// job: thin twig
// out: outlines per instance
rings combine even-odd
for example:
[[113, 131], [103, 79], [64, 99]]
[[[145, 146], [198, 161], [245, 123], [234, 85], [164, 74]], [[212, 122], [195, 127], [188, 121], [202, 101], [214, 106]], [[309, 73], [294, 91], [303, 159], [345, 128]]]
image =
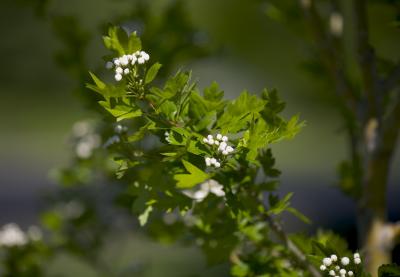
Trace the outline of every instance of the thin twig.
[[275, 220], [271, 217], [267, 215], [265, 215], [265, 219], [269, 224], [271, 228], [271, 229], [278, 238], [284, 243], [287, 248], [292, 254], [296, 261], [302, 268], [306, 270], [314, 277], [320, 277], [322, 276], [318, 269], [308, 261], [305, 255], [297, 246], [287, 235], [280, 224]]

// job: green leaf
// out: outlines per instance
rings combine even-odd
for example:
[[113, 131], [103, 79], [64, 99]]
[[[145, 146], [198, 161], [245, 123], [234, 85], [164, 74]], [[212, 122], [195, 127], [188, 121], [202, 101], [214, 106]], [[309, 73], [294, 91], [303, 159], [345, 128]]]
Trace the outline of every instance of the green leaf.
[[288, 209], [290, 204], [290, 200], [293, 195], [293, 193], [288, 193], [281, 201], [279, 198], [279, 197], [273, 194], [270, 194], [269, 197], [269, 201], [270, 207], [267, 212], [277, 215]]
[[113, 26], [108, 28], [108, 36], [103, 36], [103, 41], [105, 46], [109, 49], [114, 51], [120, 56], [124, 55], [125, 51], [120, 41], [120, 37], [121, 39], [125, 32], [126, 37], [126, 35], [125, 31], [121, 29], [122, 28], [115, 26]]
[[191, 188], [198, 184], [199, 184], [209, 179], [209, 175], [195, 166], [189, 162], [184, 160], [182, 160], [182, 162], [184, 166], [189, 173], [190, 174], [178, 174], [174, 175], [174, 178], [177, 182], [177, 187], [180, 188]]
[[286, 211], [287, 211], [291, 213], [302, 221], [307, 224], [311, 224], [311, 220], [306, 216], [302, 213], [296, 209], [292, 207], [288, 207], [287, 209], [286, 207]]
[[120, 121], [124, 119], [128, 119], [141, 116], [142, 114], [141, 110], [137, 108], [125, 105], [119, 104], [118, 106], [118, 104], [113, 107], [110, 106], [109, 102], [103, 101], [99, 101], [99, 104], [102, 106], [115, 117], [117, 121]]
[[89, 73], [90, 75], [99, 90], [104, 90], [106, 88], [106, 84], [99, 79], [94, 73], [90, 72]]
[[90, 72], [89, 73], [95, 84], [86, 84], [87, 88], [100, 94], [105, 98], [107, 99], [111, 97], [120, 97], [126, 95], [126, 92], [124, 88], [120, 86], [110, 85], [112, 84], [107, 84], [101, 81], [94, 73]]
[[145, 84], [148, 84], [154, 80], [157, 75], [158, 72], [162, 65], [160, 63], [156, 63], [152, 65], [148, 70], [145, 77]]
[[145, 126], [140, 127], [140, 129], [132, 135], [129, 136], [128, 139], [129, 142], [135, 142], [140, 140], [143, 139], [146, 134], [149, 130], [155, 129], [155, 123], [152, 121], [149, 122], [144, 125]]
[[378, 270], [378, 276], [381, 277], [400, 277], [400, 267], [396, 264], [384, 264], [386, 265], [381, 265]]
[[144, 226], [147, 223], [148, 219], [148, 218], [150, 214], [153, 210], [153, 207], [152, 206], [148, 206], [144, 212], [140, 215], [139, 215], [138, 219], [139, 219], [140, 226]]
[[219, 119], [218, 118], [217, 127], [220, 128], [222, 133], [236, 133], [245, 129], [247, 129], [251, 121], [260, 116], [259, 114], [263, 109], [266, 102], [255, 95], [250, 95], [247, 91], [243, 91], [239, 97], [228, 104], [225, 111]]

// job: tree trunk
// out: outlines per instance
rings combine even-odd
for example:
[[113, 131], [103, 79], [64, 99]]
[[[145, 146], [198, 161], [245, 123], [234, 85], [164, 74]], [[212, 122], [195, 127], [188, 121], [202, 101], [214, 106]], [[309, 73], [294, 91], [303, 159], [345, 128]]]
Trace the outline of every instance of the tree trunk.
[[368, 122], [364, 136], [364, 140], [366, 152], [364, 176], [362, 191], [362, 196], [358, 204], [358, 224], [359, 242], [365, 258], [364, 263], [368, 271], [373, 277], [377, 276], [377, 270], [380, 265], [390, 263], [391, 261], [391, 253], [395, 243], [395, 234], [393, 230], [393, 224], [387, 223], [387, 209], [386, 205], [387, 201], [386, 196], [391, 162], [394, 152], [397, 139], [397, 135], [398, 129], [386, 129], [379, 127], [376, 120], [373, 119]]

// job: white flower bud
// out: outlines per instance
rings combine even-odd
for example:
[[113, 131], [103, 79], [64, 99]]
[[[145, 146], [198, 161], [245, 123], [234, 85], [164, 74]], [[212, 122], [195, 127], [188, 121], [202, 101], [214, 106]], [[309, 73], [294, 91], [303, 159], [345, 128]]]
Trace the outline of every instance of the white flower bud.
[[130, 71], [129, 68], [125, 68], [124, 71], [125, 76], [127, 73], [128, 75]]
[[322, 261], [325, 266], [330, 266], [332, 263], [331, 259], [329, 258], [324, 258]]
[[110, 69], [114, 66], [113, 62], [108, 61], [105, 66], [107, 68], [105, 69]]
[[213, 139], [209, 139], [208, 142], [211, 146], [212, 145], [214, 144], [214, 140]]
[[230, 153], [226, 150], [225, 150], [223, 151], [222, 152], [223, 155], [228, 155]]
[[342, 275], [345, 275], [346, 274], [346, 270], [344, 269], [340, 269], [339, 273]]
[[340, 266], [336, 265], [335, 268], [336, 271], [339, 271], [340, 270]]
[[137, 61], [137, 57], [133, 55], [132, 56], [131, 61], [131, 65], [134, 65]]
[[330, 270], [329, 273], [329, 275], [333, 276], [337, 275], [336, 274], [334, 270]]
[[216, 166], [214, 167], [220, 168], [221, 164], [218, 162], [217, 161], [214, 165]]
[[234, 150], [231, 146], [227, 146], [226, 151], [229, 153], [234, 151]]
[[337, 259], [338, 259], [336, 255], [331, 255], [331, 257], [330, 257], [333, 262], [337, 261]]
[[120, 64], [120, 60], [116, 58], [114, 60], [114, 64], [117, 66], [121, 65]]
[[217, 134], [216, 138], [219, 140], [221, 140], [222, 139], [222, 135], [221, 134]]
[[212, 163], [210, 164], [214, 164], [214, 166], [217, 161], [215, 158], [211, 158], [210, 162]]
[[348, 276], [353, 276], [355, 274], [351, 271], [348, 271]]
[[357, 259], [355, 258], [360, 258], [360, 254], [358, 253], [354, 253], [354, 258]]
[[208, 143], [208, 139], [207, 138], [203, 138], [203, 142], [206, 143]]
[[355, 258], [354, 261], [355, 264], [360, 264], [361, 263], [361, 259], [359, 258]]
[[121, 81], [122, 79], [122, 75], [117, 73], [116, 75], [115, 73], [115, 80], [117, 81]]
[[121, 67], [117, 67], [115, 71], [117, 75], [118, 74], [122, 74], [123, 73], [123, 69]]
[[139, 57], [137, 60], [138, 63], [140, 64], [144, 64], [145, 63], [145, 59], [143, 57]]
[[120, 60], [121, 65], [125, 66], [128, 65], [129, 61], [126, 55], [125, 55], [121, 57]]
[[207, 136], [208, 140], [209, 140], [213, 139], [213, 136], [211, 135], [209, 135]]
[[228, 141], [228, 137], [227, 136], [223, 136], [222, 139], [222, 141], [227, 142]]
[[348, 257], [343, 257], [341, 260], [342, 265], [346, 265], [345, 266], [349, 264], [350, 261]]
[[207, 157], [205, 158], [205, 162], [207, 166], [211, 166], [211, 158]]
[[321, 271], [325, 271], [326, 270], [326, 266], [325, 265], [321, 265], [320, 268]]
[[227, 143], [225, 142], [221, 142], [219, 146], [219, 150], [224, 151], [226, 148], [227, 147]]
[[219, 145], [221, 143], [217, 140], [215, 140], [214, 143], [215, 145]]
[[145, 61], [148, 61], [150, 57], [146, 52], [142, 51], [141, 51], [140, 55], [141, 53], [141, 57], [143, 57]]

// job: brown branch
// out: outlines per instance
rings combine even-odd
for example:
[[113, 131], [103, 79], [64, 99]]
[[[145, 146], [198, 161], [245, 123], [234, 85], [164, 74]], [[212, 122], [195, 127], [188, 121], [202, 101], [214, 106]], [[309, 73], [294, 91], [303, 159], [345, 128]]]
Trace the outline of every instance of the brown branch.
[[311, 276], [316, 277], [320, 277], [322, 276], [318, 269], [308, 261], [305, 255], [297, 246], [287, 235], [280, 224], [275, 220], [271, 217], [267, 215], [265, 215], [265, 219], [269, 224], [271, 228], [271, 229], [274, 233], [284, 244], [287, 248], [292, 254], [298, 264], [305, 270], [311, 274]]
[[379, 79], [376, 67], [376, 59], [374, 51], [369, 42], [369, 33], [367, 17], [367, 5], [365, 0], [353, 0], [353, 15], [355, 19], [355, 34], [358, 56], [358, 61], [362, 76], [364, 88], [368, 104], [368, 112], [369, 116], [379, 118], [383, 114], [381, 110], [382, 97], [379, 93], [378, 89]]
[[395, 67], [389, 75], [384, 81], [383, 83], [382, 90], [385, 92], [389, 92], [397, 86], [400, 85], [400, 63], [395, 66]]

